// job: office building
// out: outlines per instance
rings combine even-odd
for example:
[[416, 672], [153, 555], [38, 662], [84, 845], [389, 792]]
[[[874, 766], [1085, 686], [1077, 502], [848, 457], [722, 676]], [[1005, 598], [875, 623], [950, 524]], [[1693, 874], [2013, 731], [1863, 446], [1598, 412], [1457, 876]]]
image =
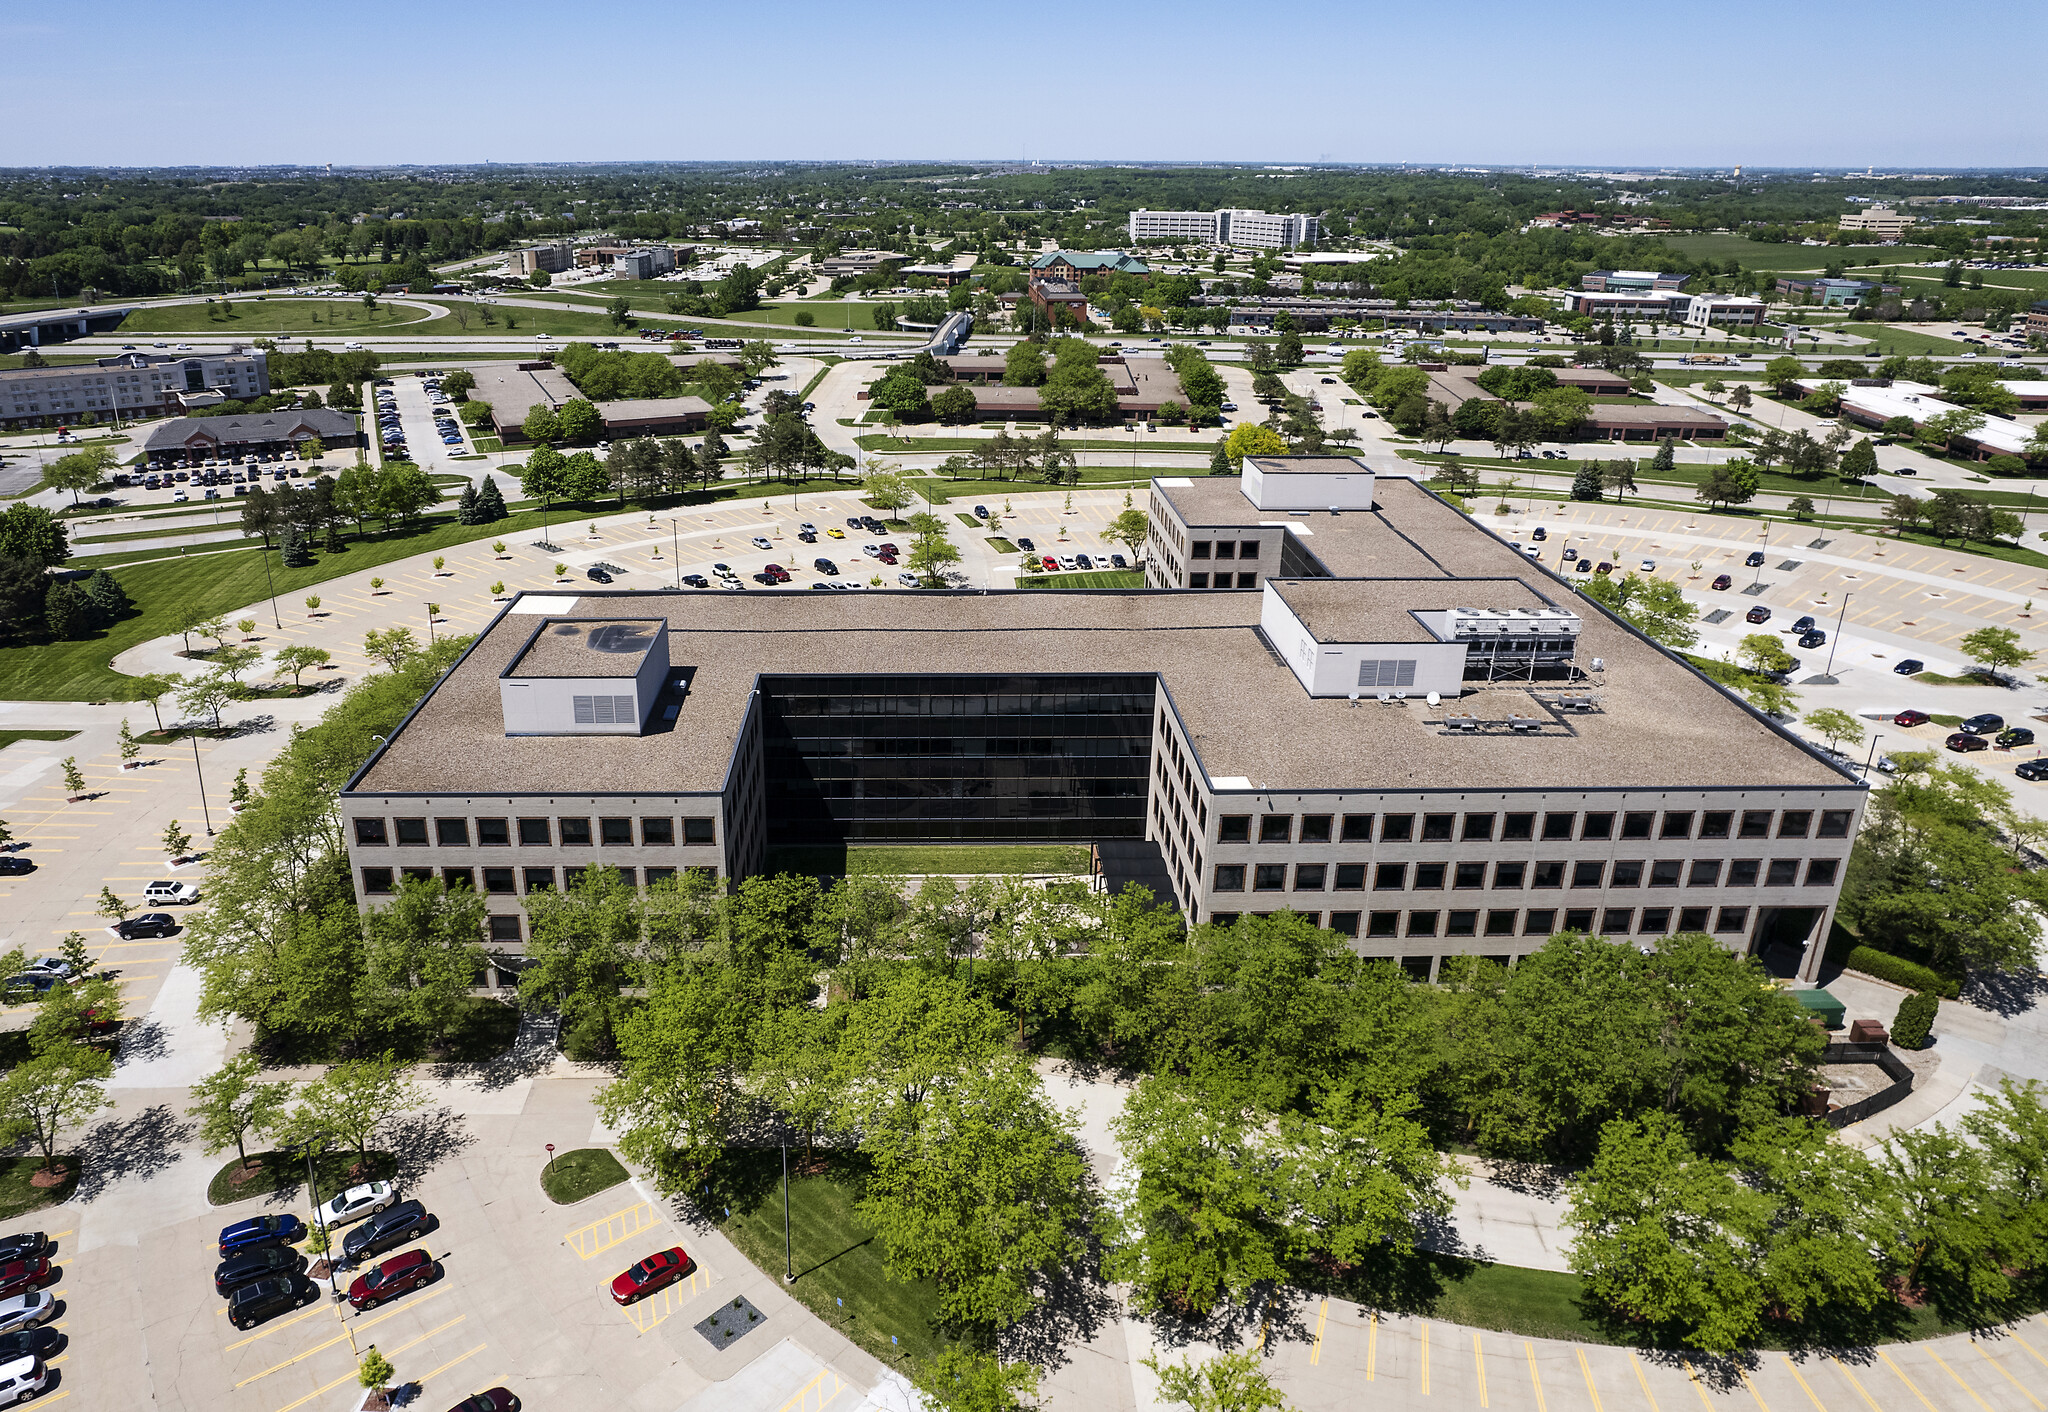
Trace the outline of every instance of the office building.
[[[487, 364], [471, 369], [476, 382], [470, 399], [489, 404], [494, 432], [507, 444], [525, 442], [524, 422], [531, 409], [541, 404], [558, 410], [564, 403], [584, 397], [567, 376], [547, 361]], [[711, 404], [695, 396], [593, 402], [608, 438], [679, 434], [704, 430]]]
[[1765, 321], [1765, 304], [1755, 296], [1714, 295], [1693, 295], [1687, 300], [1684, 319], [1687, 324], [1700, 327], [1718, 326], [1760, 328]]
[[1775, 281], [1778, 294], [1810, 299], [1822, 307], [1856, 307], [1873, 294], [1901, 294], [1902, 286], [1875, 284], [1869, 281], [1837, 277], [1801, 277], [1780, 275]]
[[1077, 282], [1087, 276], [1126, 273], [1148, 275], [1151, 271], [1144, 260], [1121, 251], [1096, 251], [1082, 252], [1059, 250], [1044, 253], [1034, 259], [1029, 267], [1028, 276], [1032, 281], [1047, 279], [1066, 282]]
[[1908, 228], [1917, 223], [1917, 218], [1884, 206], [1872, 206], [1859, 213], [1842, 215], [1838, 220], [1838, 229], [1865, 232], [1884, 240], [1896, 240], [1903, 236]]
[[612, 258], [613, 274], [620, 278], [646, 280], [673, 271], [676, 267], [675, 253], [670, 247], [663, 245], [636, 247]]
[[1682, 289], [1691, 276], [1685, 274], [1649, 271], [1623, 271], [1601, 270], [1582, 275], [1581, 288], [1588, 291], [1616, 293], [1675, 290]]
[[1560, 304], [1567, 313], [1584, 315], [1595, 320], [1683, 320], [1689, 308], [1691, 297], [1680, 290], [1615, 292], [1565, 291]]
[[1132, 242], [1157, 241], [1215, 244], [1255, 248], [1288, 249], [1316, 243], [1320, 238], [1320, 217], [1300, 214], [1274, 214], [1259, 210], [1227, 208], [1207, 212], [1135, 210], [1129, 214], [1128, 237]]
[[[1917, 427], [1940, 415], [1963, 410], [1958, 404], [1939, 397], [1939, 387], [1900, 379], [1887, 383], [1859, 380], [1851, 382], [1841, 391], [1841, 416], [1865, 427], [1880, 428], [1895, 418], [1908, 418]], [[2031, 428], [2014, 420], [1987, 416], [1975, 431], [1952, 438], [1952, 444], [1979, 461], [2002, 455], [2025, 456]], [[1814, 392], [1830, 381], [1814, 377], [1793, 382], [1802, 393]]]
[[[781, 849], [825, 844], [1085, 842], [1143, 854], [1160, 888], [1197, 922], [1290, 908], [1427, 978], [1448, 954], [1515, 959], [1566, 927], [1633, 942], [1693, 929], [1812, 979], [1867, 790], [1854, 775], [1626, 626], [1416, 483], [1347, 458], [1253, 458], [1244, 478], [1166, 478], [1153, 483], [1149, 581], [1177, 587], [1102, 592], [521, 594], [346, 786], [339, 800], [358, 895], [376, 906], [409, 874], [477, 888], [488, 898], [491, 941], [512, 952], [525, 940], [521, 898], [603, 865], [641, 886], [695, 867], [730, 880], [777, 869]], [[1178, 590], [1176, 583], [1230, 564], [1232, 592]]]
[[266, 354], [261, 350], [236, 350], [171, 356], [137, 352], [96, 359], [92, 363], [29, 369], [0, 370], [0, 427], [79, 424], [121, 418], [153, 418], [178, 412], [184, 395], [218, 394], [221, 399], [247, 400], [270, 393]]
[[546, 245], [513, 251], [508, 258], [508, 270], [510, 274], [524, 278], [539, 272], [552, 274], [564, 272], [572, 267], [573, 259], [572, 246], [565, 241]]
[[[1581, 435], [1590, 439], [1628, 441], [1719, 439], [1727, 435], [1727, 421], [1698, 407], [1645, 403], [1627, 404], [1595, 401], [1587, 408]], [[1429, 400], [1442, 402], [1453, 414], [1466, 400], [1500, 400], [1477, 383], [1484, 369], [1465, 366], [1436, 366], [1429, 373]], [[1625, 396], [1632, 390], [1626, 377], [1603, 369], [1551, 369], [1559, 385], [1579, 388], [1591, 398]]]

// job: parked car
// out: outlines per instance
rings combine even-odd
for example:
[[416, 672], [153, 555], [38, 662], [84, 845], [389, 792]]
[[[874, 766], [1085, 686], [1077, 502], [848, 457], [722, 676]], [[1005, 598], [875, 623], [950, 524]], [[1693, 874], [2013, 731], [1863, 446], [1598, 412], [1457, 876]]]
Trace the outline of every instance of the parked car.
[[984, 505], [977, 504], [973, 508], [973, 513], [976, 518], [983, 519], [987, 519], [991, 516], [988, 508]]
[[519, 1412], [522, 1403], [503, 1386], [475, 1394], [456, 1405], [450, 1412]]
[[0, 1239], [0, 1262], [28, 1259], [44, 1258], [50, 1247], [49, 1239], [42, 1231], [20, 1233]]
[[755, 547], [762, 550], [768, 550], [772, 549], [772, 545], [768, 539], [762, 536], [755, 536], [751, 538], [750, 543]]
[[903, 586], [913, 588], [918, 586], [919, 580], [915, 575], [904, 571], [897, 576], [897, 581]]
[[1049, 572], [1055, 572], [1061, 567], [1054, 557], [1047, 555], [1041, 555], [1040, 562], [1043, 570]]
[[319, 1296], [319, 1288], [303, 1276], [280, 1276], [240, 1287], [229, 1296], [228, 1319], [238, 1329], [245, 1330], [292, 1309], [312, 1304]]
[[1089, 554], [1077, 552], [1073, 557], [1077, 568], [1084, 570], [1091, 570], [1096, 567], [1093, 559]]
[[166, 912], [148, 912], [117, 922], [114, 928], [116, 934], [123, 939], [150, 938], [161, 938], [170, 936], [181, 930], [179, 923]]
[[37, 866], [31, 859], [18, 856], [0, 857], [0, 876], [17, 875], [26, 875], [35, 871]]
[[1568, 563], [1576, 561], [1579, 557], [1579, 553], [1576, 548], [1568, 546], [1562, 551], [1561, 557], [1563, 561]]
[[1892, 720], [1894, 724], [1902, 728], [1914, 728], [1927, 723], [1930, 719], [1929, 713], [1916, 709], [1910, 709], [1896, 713]]
[[348, 1232], [343, 1241], [343, 1254], [351, 1262], [380, 1253], [406, 1241], [416, 1239], [431, 1227], [431, 1218], [422, 1204], [416, 1200], [408, 1200], [374, 1215]]
[[1716, 577], [1712, 582], [1711, 588], [1716, 591], [1724, 591], [1732, 586], [1732, 576], [1724, 573]]
[[219, 1253], [222, 1258], [256, 1248], [295, 1244], [306, 1236], [307, 1229], [303, 1221], [294, 1214], [282, 1213], [253, 1218], [232, 1224], [222, 1229], [219, 1236]]
[[681, 583], [694, 588], [709, 588], [709, 581], [703, 575], [693, 573], [682, 576]]
[[1589, 557], [1580, 557], [1576, 562], [1574, 571], [1583, 574], [1588, 574], [1592, 572], [1594, 561]]
[[840, 571], [837, 565], [832, 560], [822, 557], [814, 559], [814, 569], [818, 572], [827, 576], [836, 577]]
[[347, 1300], [353, 1308], [363, 1311], [374, 1309], [386, 1300], [439, 1278], [443, 1269], [426, 1250], [414, 1248], [384, 1261], [352, 1282], [347, 1292]]
[[1959, 730], [1975, 735], [1995, 733], [2004, 729], [2005, 725], [2003, 718], [1995, 713], [1982, 713], [1963, 720]]
[[1815, 648], [1825, 644], [1827, 640], [1827, 635], [1824, 630], [1816, 629], [1809, 629], [1798, 638], [1798, 646], [1804, 649]]
[[1015, 542], [1020, 550], [1027, 552], [1035, 552], [1035, 543], [1031, 538], [1027, 537], [1019, 536]]
[[1759, 550], [1750, 553], [1745, 560], [1745, 565], [1751, 567], [1761, 567], [1765, 561], [1765, 555], [1763, 551]]
[[1075, 571], [1080, 567], [1077, 558], [1072, 555], [1058, 555], [1055, 559], [1060, 569], [1068, 571]]
[[2021, 727], [2011, 727], [1999, 732], [1994, 738], [1997, 745], [2006, 749], [2035, 744], [2035, 733], [2031, 728]]
[[837, 527], [829, 527], [826, 531], [827, 536], [837, 539], [845, 539], [845, 531]]
[[223, 1297], [230, 1296], [235, 1289], [260, 1280], [302, 1273], [306, 1266], [306, 1258], [290, 1248], [272, 1246], [243, 1252], [225, 1259], [217, 1266], [214, 1278], [216, 1292]]
[[393, 1184], [386, 1180], [353, 1186], [338, 1194], [317, 1208], [316, 1217], [318, 1222], [330, 1227], [347, 1224], [387, 1209], [396, 1199]]
[[1914, 675], [1925, 671], [1925, 663], [1918, 659], [1904, 659], [1893, 667], [1894, 674], [1905, 675]]
[[10, 1406], [35, 1398], [46, 1388], [49, 1376], [47, 1367], [39, 1356], [29, 1355], [9, 1359], [0, 1363], [0, 1406]]
[[1989, 749], [1989, 743], [1981, 736], [1962, 731], [1958, 731], [1948, 736], [1944, 743], [1946, 748], [1953, 752], [1966, 753]]
[[2015, 769], [2015, 775], [2029, 781], [2037, 782], [2048, 778], [2048, 757], [2038, 757], [2021, 762]]
[[53, 1329], [36, 1328], [0, 1335], [0, 1361], [10, 1361], [26, 1356], [49, 1357], [63, 1345], [66, 1336]]
[[199, 887], [194, 883], [171, 880], [151, 881], [144, 889], [143, 897], [144, 903], [189, 905], [200, 901], [202, 895]]
[[40, 1288], [48, 1281], [52, 1267], [47, 1259], [17, 1260], [0, 1265], [0, 1298]]
[[1110, 555], [1110, 562], [1112, 566], [1117, 569], [1126, 569], [1129, 567], [1125, 556], [1120, 553]]
[[1761, 624], [1769, 621], [1772, 614], [1770, 609], [1762, 605], [1758, 605], [1749, 610], [1745, 617], [1748, 622], [1754, 624]]
[[1816, 624], [1816, 619], [1811, 615], [1801, 615], [1791, 626], [1790, 631], [1801, 632], [1813, 628]]
[[1639, 567], [1641, 572], [1646, 573], [1654, 573], [1656, 570], [1656, 564], [1654, 560], [1646, 558], [1642, 560]]
[[688, 1275], [696, 1266], [682, 1247], [678, 1246], [649, 1256], [615, 1277], [611, 1284], [611, 1294], [616, 1303], [625, 1305], [656, 1291]]
[[586, 578], [591, 581], [608, 584], [614, 581], [612, 575], [604, 569], [593, 565], [586, 569]]
[[55, 1297], [47, 1291], [33, 1291], [0, 1301], [0, 1333], [18, 1331], [44, 1324], [54, 1313], [56, 1302]]
[[1547, 530], [1543, 526], [1538, 526], [1533, 529], [1531, 533], [1531, 539], [1535, 541], [1543, 541], [1547, 539]]

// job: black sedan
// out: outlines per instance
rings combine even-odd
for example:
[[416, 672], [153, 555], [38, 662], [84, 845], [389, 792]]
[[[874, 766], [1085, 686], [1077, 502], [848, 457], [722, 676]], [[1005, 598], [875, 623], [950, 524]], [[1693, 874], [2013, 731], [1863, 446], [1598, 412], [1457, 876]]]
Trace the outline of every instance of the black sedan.
[[49, 1327], [37, 1327], [0, 1335], [0, 1366], [28, 1357], [49, 1358], [64, 1345], [66, 1336]]
[[1995, 738], [1995, 744], [2006, 749], [2035, 744], [2035, 733], [2033, 729], [2025, 727], [2012, 727], [1999, 732]]
[[116, 924], [114, 929], [117, 935], [124, 939], [169, 937], [182, 930], [176, 920], [168, 913], [150, 912], [126, 919]]
[[1900, 675], [1915, 675], [1925, 671], [1925, 663], [1918, 659], [1904, 659], [1895, 665], [1893, 672]]
[[348, 1232], [343, 1241], [343, 1255], [351, 1263], [415, 1239], [431, 1228], [432, 1219], [418, 1200], [408, 1200], [375, 1214]]
[[2026, 760], [2018, 765], [2014, 772], [2017, 777], [2036, 782], [2048, 777], [2048, 756]]
[[50, 1248], [50, 1241], [43, 1231], [19, 1233], [0, 1238], [0, 1264], [46, 1258]]
[[1036, 548], [1035, 544], [1031, 538], [1020, 536], [1015, 542], [1020, 550], [1027, 552], [1035, 552]]
[[16, 856], [0, 856], [0, 876], [11, 875], [25, 875], [36, 870], [36, 864], [27, 858]]
[[230, 1296], [235, 1289], [261, 1280], [299, 1274], [306, 1268], [306, 1258], [290, 1248], [266, 1247], [243, 1252], [220, 1262], [216, 1269], [214, 1280], [217, 1293], [224, 1297]]

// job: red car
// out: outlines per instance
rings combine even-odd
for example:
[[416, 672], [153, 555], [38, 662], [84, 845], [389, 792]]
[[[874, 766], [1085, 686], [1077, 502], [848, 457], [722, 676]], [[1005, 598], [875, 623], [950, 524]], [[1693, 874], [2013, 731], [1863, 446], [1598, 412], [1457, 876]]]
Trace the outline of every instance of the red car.
[[1926, 723], [1930, 718], [1927, 712], [1916, 710], [1907, 710], [1897, 713], [1893, 719], [1894, 724], [1902, 728], [1913, 728]]
[[466, 1399], [449, 1412], [517, 1412], [521, 1405], [518, 1398], [502, 1387], [495, 1387]]
[[664, 1287], [689, 1273], [696, 1267], [682, 1247], [674, 1247], [649, 1257], [617, 1276], [612, 1283], [611, 1292], [615, 1302], [624, 1305]]
[[1721, 574], [1712, 581], [1712, 589], [1718, 591], [1728, 589], [1732, 584], [1732, 577], [1727, 574]]
[[1959, 753], [1966, 753], [1990, 749], [1990, 743], [1980, 736], [1964, 732], [1957, 732], [1948, 736], [1944, 744], [1948, 750]]
[[10, 1297], [38, 1288], [50, 1276], [51, 1268], [47, 1258], [23, 1261], [13, 1261], [0, 1266], [0, 1298]]
[[442, 1269], [425, 1250], [412, 1249], [386, 1260], [355, 1280], [348, 1289], [347, 1297], [352, 1307], [358, 1310], [374, 1309], [385, 1300], [429, 1282], [438, 1277]]
[[1050, 572], [1054, 572], [1058, 571], [1058, 565], [1056, 560], [1051, 556], [1041, 556], [1041, 563], [1045, 571]]

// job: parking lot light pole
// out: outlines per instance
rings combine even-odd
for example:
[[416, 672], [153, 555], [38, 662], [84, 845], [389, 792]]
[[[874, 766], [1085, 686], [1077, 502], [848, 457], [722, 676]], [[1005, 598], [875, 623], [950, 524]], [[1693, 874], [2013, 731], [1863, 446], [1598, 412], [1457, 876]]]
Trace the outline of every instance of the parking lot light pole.
[[262, 554], [266, 575], [266, 579], [272, 608], [275, 628], [281, 633], [281, 619], [279, 615], [275, 597], [274, 581], [268, 561], [268, 548]]
[[1882, 732], [1873, 735], [1866, 761], [1865, 772], [1866, 781], [1874, 760], [1877, 742], [1882, 739]]
[[202, 808], [202, 815], [205, 823], [206, 833], [209, 838], [214, 837], [215, 833], [210, 824], [210, 809], [207, 804], [196, 731], [189, 736], [193, 748], [195, 759], [195, 776], [197, 777]]
[[1853, 594], [1845, 592], [1838, 618], [1837, 631], [1830, 643], [1830, 652], [1823, 676], [1832, 681], [1832, 663], [1836, 649], [1839, 645], [1842, 628], [1846, 615], [1846, 607]]
[[784, 1284], [794, 1284], [793, 1266], [793, 1254], [790, 1219], [789, 1180], [787, 1162], [787, 1134], [784, 1133], [782, 1143], [783, 1201], [785, 1212], [785, 1267]]

